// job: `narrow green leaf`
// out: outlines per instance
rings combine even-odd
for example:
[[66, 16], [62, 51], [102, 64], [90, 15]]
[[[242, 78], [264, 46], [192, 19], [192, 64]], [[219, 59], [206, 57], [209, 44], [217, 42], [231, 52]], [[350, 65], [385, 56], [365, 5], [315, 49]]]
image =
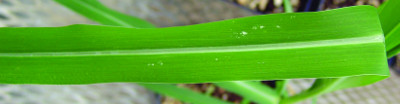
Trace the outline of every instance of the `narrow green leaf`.
[[[266, 87], [260, 82], [242, 81], [237, 81], [233, 82], [229, 82], [215, 83], [217, 85], [237, 94], [239, 94], [243, 96], [246, 96], [246, 98], [257, 103], [262, 104], [276, 104], [278, 103], [280, 98], [279, 97], [277, 93], [273, 89]], [[269, 93], [267, 94], [264, 93]]]
[[276, 83], [276, 92], [280, 95], [284, 95], [285, 90], [286, 92], [286, 87], [288, 83], [288, 80], [277, 80]]
[[390, 50], [395, 48], [396, 46], [400, 44], [400, 22], [396, 27], [392, 29], [392, 31], [385, 36], [386, 50], [386, 51], [390, 51]]
[[[77, 25], [62, 27], [23, 28], [0, 28], [0, 58], [1, 74], [0, 83], [74, 84], [81, 84], [111, 82], [135, 82], [158, 83], [194, 83], [227, 81], [270, 80], [300, 78], [331, 78], [350, 77], [361, 78], [361, 83], [354, 83], [339, 88], [344, 88], [370, 84], [385, 78], [389, 75], [386, 60], [383, 38], [375, 8], [368, 6], [358, 6], [322, 12], [312, 13], [302, 13], [280, 14], [249, 17], [188, 26], [153, 29], [141, 29], [105, 26]], [[291, 21], [275, 21], [282, 18], [289, 18]], [[315, 21], [310, 23], [305, 21]], [[291, 66], [286, 65], [289, 62]]]
[[388, 58], [392, 57], [398, 54], [399, 52], [400, 54], [400, 22], [396, 27], [392, 29], [390, 33], [386, 35], [385, 39], [387, 54]]
[[213, 85], [209, 86], [207, 87], [209, 88], [207, 88], [205, 93], [204, 94], [208, 96], [212, 96], [212, 95], [215, 90], [215, 86]]
[[96, 0], [54, 0], [57, 2], [79, 13], [84, 16], [102, 24], [106, 25], [123, 26], [131, 27], [142, 28], [154, 27], [154, 25], [144, 20], [124, 14], [118, 12], [108, 8], [103, 5]]
[[383, 5], [379, 7], [379, 15], [382, 26], [382, 28], [385, 34], [385, 39], [387, 54], [388, 58], [392, 57], [400, 53], [400, 24], [400, 12], [398, 7], [400, 6], [400, 0], [388, 0]]
[[387, 57], [390, 58], [395, 56], [400, 53], [400, 45], [397, 45], [396, 47], [391, 50], [387, 52]]
[[289, 0], [284, 0], [284, 7], [285, 13], [293, 13], [293, 9], [291, 4]]
[[399, 22], [400, 24], [400, 12], [399, 10], [400, 0], [387, 0], [383, 5], [378, 8], [379, 16], [382, 26], [383, 31], [385, 34], [386, 36]]
[[252, 102], [248, 99], [246, 98], [242, 98], [244, 99], [239, 103], [242, 104], [250, 104]]
[[306, 91], [296, 95], [288, 98], [281, 101], [281, 104], [289, 104], [304, 100], [310, 98], [312, 98], [325, 93], [332, 91], [336, 89], [335, 87], [341, 86], [343, 86], [339, 84], [346, 78], [330, 78], [328, 79], [318, 79], [314, 82], [313, 86]]
[[319, 98], [315, 97], [311, 99], [313, 100], [312, 101], [311, 104], [317, 104], [318, 99]]
[[207, 103], [212, 104], [230, 104], [230, 103], [220, 100], [212, 98], [211, 96], [206, 96], [202, 94], [198, 93], [193, 93], [193, 91], [189, 89], [183, 88], [179, 88], [174, 85], [162, 84], [140, 84], [140, 85], [150, 89], [163, 95], [169, 96], [175, 98], [177, 98], [185, 102], [196, 104], [203, 104]]

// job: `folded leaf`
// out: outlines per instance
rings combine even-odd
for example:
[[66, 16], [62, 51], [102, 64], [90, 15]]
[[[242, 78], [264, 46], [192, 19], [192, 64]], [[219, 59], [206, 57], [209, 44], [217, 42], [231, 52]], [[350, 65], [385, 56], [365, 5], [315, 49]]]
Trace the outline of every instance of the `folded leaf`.
[[[400, 41], [399, 42], [400, 38], [400, 25], [399, 27], [400, 18], [399, 11], [397, 10], [400, 3], [399, 0], [389, 0], [379, 7], [378, 11], [382, 27], [385, 34], [385, 40], [387, 55], [388, 58], [392, 57], [396, 55], [400, 52], [400, 45], [399, 47]], [[292, 103], [303, 100], [307, 98], [311, 98], [322, 94], [336, 90], [341, 89], [341, 87], [358, 85], [360, 84], [352, 84], [355, 82], [363, 82], [364, 78], [360, 77], [345, 77], [343, 78], [335, 78], [317, 79], [311, 88], [299, 94], [289, 98], [282, 101], [282, 103]], [[367, 85], [369, 83], [367, 83], [363, 85]]]
[[387, 54], [388, 58], [392, 57], [400, 53], [400, 22], [395, 28], [391, 30], [391, 31], [387, 36], [386, 34], [385, 40], [387, 41], [385, 41], [387, 45], [386, 46]]
[[342, 88], [370, 84], [385, 78], [389, 75], [386, 58], [382, 32], [375, 9], [370, 6], [359, 6], [314, 13], [300, 13], [282, 14], [248, 17], [202, 24], [176, 27], [151, 29], [142, 29], [106, 26], [82, 25], [75, 25], [63, 27], [20, 28], [0, 28], [0, 83], [77, 84], [112, 82], [174, 83], [193, 83], [247, 80], [268, 80], [302, 78], [325, 78], [360, 77], [362, 82], [340, 87]]
[[400, 5], [400, 1], [398, 0], [387, 0], [385, 3], [378, 8], [379, 17], [381, 22], [383, 31], [385, 34], [385, 36], [388, 35], [391, 30], [399, 23], [400, 23], [400, 12], [398, 6]]
[[382, 26], [382, 28], [385, 34], [385, 38], [386, 48], [388, 58], [392, 57], [400, 53], [400, 12], [398, 7], [400, 4], [400, 0], [389, 0], [385, 2], [384, 5], [380, 6], [378, 10], [380, 19]]

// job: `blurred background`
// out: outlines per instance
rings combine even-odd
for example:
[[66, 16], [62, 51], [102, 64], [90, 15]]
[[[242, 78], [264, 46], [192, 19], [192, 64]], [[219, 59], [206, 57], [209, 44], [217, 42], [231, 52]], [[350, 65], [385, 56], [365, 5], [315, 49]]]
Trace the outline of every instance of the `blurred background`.
[[[113, 9], [127, 14], [145, 19], [160, 27], [178, 26], [202, 23], [227, 19], [256, 15], [260, 15], [283, 12], [283, 0], [100, 0], [104, 4]], [[107, 84], [79, 85], [14, 85], [0, 84], [0, 104], [184, 104], [184, 103], [169, 97], [161, 96], [149, 91], [142, 87], [132, 83], [111, 83]], [[0, 0], [0, 27], [48, 27], [61, 26], [73, 24], [98, 24], [50, 0]], [[400, 63], [395, 57], [388, 62], [390, 62], [392, 76], [385, 80], [369, 86], [355, 88], [337, 91], [323, 95], [318, 98], [317, 104], [396, 104], [400, 102], [400, 77], [398, 76]], [[303, 12], [320, 11], [356, 5], [371, 5], [377, 7], [385, 0], [290, 0], [295, 12]], [[213, 88], [212, 95], [219, 98], [239, 103], [243, 99], [239, 96], [219, 88], [211, 84], [207, 83], [205, 84], [180, 84], [177, 86], [189, 88], [195, 91], [204, 92], [208, 89]], [[313, 79], [297, 79], [290, 80], [288, 88], [289, 94], [297, 93], [311, 86]], [[274, 86], [273, 81], [264, 81], [264, 83], [270, 86]], [[305, 101], [300, 104], [308, 104], [312, 101]]]

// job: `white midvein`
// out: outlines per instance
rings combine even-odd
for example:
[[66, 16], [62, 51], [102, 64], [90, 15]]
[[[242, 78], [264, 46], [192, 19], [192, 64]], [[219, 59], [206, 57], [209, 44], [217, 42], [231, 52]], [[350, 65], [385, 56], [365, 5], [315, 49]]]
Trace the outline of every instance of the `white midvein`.
[[87, 56], [110, 55], [147, 55], [170, 54], [177, 54], [200, 53], [211, 53], [234, 52], [257, 51], [277, 50], [284, 49], [312, 48], [311, 47], [335, 46], [346, 45], [356, 44], [377, 43], [383, 43], [384, 39], [383, 35], [375, 35], [373, 36], [362, 37], [352, 38], [338, 39], [326, 40], [310, 41], [304, 42], [282, 43], [269, 44], [251, 45], [228, 46], [208, 47], [202, 47], [180, 48], [156, 49], [149, 49], [127, 50], [123, 50], [101, 51], [87, 51], [81, 52], [83, 51], [75, 52], [42, 52], [20, 53], [0, 53], [0, 57], [29, 57], [52, 56]]

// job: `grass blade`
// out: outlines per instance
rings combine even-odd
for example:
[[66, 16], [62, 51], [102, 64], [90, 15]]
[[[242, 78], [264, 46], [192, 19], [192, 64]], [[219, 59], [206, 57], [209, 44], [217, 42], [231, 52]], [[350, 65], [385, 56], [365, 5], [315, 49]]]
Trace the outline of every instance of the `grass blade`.
[[221, 100], [215, 99], [210, 96], [206, 96], [203, 94], [198, 93], [194, 93], [192, 90], [184, 88], [179, 88], [174, 85], [162, 84], [140, 84], [140, 85], [150, 89], [163, 95], [169, 96], [175, 98], [177, 98], [185, 102], [196, 104], [232, 104]]
[[280, 95], [284, 95], [285, 91], [286, 91], [286, 87], [288, 83], [289, 80], [277, 80], [276, 83], [276, 92]]
[[398, 7], [400, 4], [400, 0], [387, 0], [383, 5], [378, 8], [379, 16], [382, 26], [383, 31], [385, 34], [386, 36], [399, 22], [400, 24], [400, 12], [398, 8]]
[[400, 23], [387, 35], [386, 35], [385, 39], [387, 54], [388, 58], [392, 57], [400, 53]]
[[335, 78], [317, 79], [314, 83], [311, 88], [306, 91], [301, 92], [301, 93], [282, 100], [281, 102], [282, 104], [293, 103], [304, 100], [310, 98], [318, 97], [320, 95], [337, 90], [354, 87], [369, 85], [369, 84], [377, 82], [388, 77], [389, 76], [359, 76], [355, 77], [351, 77]]
[[398, 9], [399, 4], [400, 6], [400, 1], [398, 0], [389, 0], [384, 3], [385, 4], [378, 8], [380, 20], [382, 25], [382, 28], [385, 34], [385, 39], [387, 54], [388, 58], [392, 57], [400, 53], [400, 38], [399, 40], [400, 34], [400, 12]]
[[124, 14], [118, 12], [110, 9], [106, 7], [102, 4], [100, 3], [96, 0], [54, 0], [57, 2], [64, 5], [69, 8], [75, 11], [88, 18], [105, 25], [122, 26], [132, 27], [141, 28], [154, 27], [154, 25], [144, 20]]
[[400, 44], [400, 22], [396, 27], [392, 29], [390, 33], [389, 33], [385, 36], [386, 50], [387, 51], [389, 51], [393, 49], [398, 45]]
[[[196, 25], [154, 29], [141, 29], [105, 26], [77, 25], [62, 27], [24, 28], [0, 28], [0, 53], [1, 78], [0, 82], [5, 83], [68, 84], [82, 84], [112, 82], [178, 83], [198, 83], [207, 82], [263, 80], [289, 79], [296, 78], [335, 78], [352, 76], [357, 77], [364, 75], [369, 77], [363, 78], [363, 84], [356, 84], [347, 87], [373, 83], [388, 76], [387, 66], [382, 34], [374, 7], [369, 6], [359, 6], [315, 13], [296, 13], [249, 17]], [[271, 21], [281, 18], [292, 18], [291, 21]], [[290, 63], [298, 68], [294, 69], [284, 64]], [[316, 22], [306, 24], [301, 23], [312, 20]]]
[[284, 0], [284, 7], [285, 13], [293, 13], [293, 9], [291, 4], [289, 0]]
[[260, 104], [277, 104], [279, 101], [279, 95], [272, 89], [266, 86], [260, 82], [242, 81], [236, 81], [234, 82], [230, 82], [214, 83], [217, 85], [224, 88], [225, 89], [240, 95], [244, 96], [250, 100]]
[[339, 84], [345, 79], [343, 78], [331, 78], [327, 79], [319, 79], [314, 82], [313, 86], [306, 91], [301, 93], [294, 96], [292, 96], [286, 99], [283, 99], [281, 102], [281, 104], [289, 104], [304, 100], [310, 98], [315, 97], [324, 93], [326, 93], [331, 91], [336, 88], [334, 87], [340, 86]]

